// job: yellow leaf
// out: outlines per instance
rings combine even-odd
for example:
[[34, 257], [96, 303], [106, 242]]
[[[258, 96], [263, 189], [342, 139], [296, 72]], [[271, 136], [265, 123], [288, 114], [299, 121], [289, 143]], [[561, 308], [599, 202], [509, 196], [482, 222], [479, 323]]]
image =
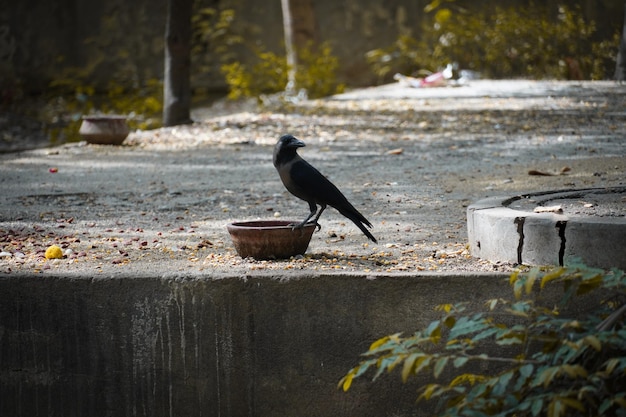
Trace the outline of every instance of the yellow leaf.
[[548, 417], [560, 417], [564, 411], [564, 407], [562, 405], [561, 400], [559, 397], [555, 397], [550, 403], [548, 409]]
[[435, 21], [440, 24], [444, 24], [446, 22], [451, 18], [452, 14], [450, 10], [445, 8], [437, 11], [435, 15]]
[[434, 344], [438, 343], [441, 337], [441, 329], [438, 325], [430, 334], [431, 340]]
[[484, 381], [485, 377], [481, 375], [471, 374], [463, 374], [458, 376], [451, 381], [449, 385], [451, 388], [464, 383], [468, 383], [473, 386], [474, 385], [478, 382]]
[[424, 388], [424, 392], [419, 396], [418, 400], [422, 398], [429, 400], [432, 396], [434, 392], [440, 386], [437, 384], [429, 384]]
[[514, 283], [514, 295], [517, 300], [519, 300], [521, 297], [523, 287], [522, 286], [519, 280]]
[[372, 343], [369, 348], [370, 351], [374, 350], [379, 347], [391, 339], [390, 338], [389, 336], [385, 336], [385, 337], [379, 339]]
[[614, 403], [619, 404], [622, 408], [626, 408], [626, 399], [622, 397], [615, 397], [613, 400]]
[[563, 372], [564, 372], [571, 378], [575, 378], [579, 376], [585, 378], [588, 374], [584, 367], [580, 365], [569, 365], [567, 364], [562, 366]]
[[575, 399], [567, 397], [563, 398], [561, 398], [561, 400], [566, 407], [574, 408], [579, 411], [584, 413], [585, 412], [585, 408], [583, 404], [579, 401]]
[[531, 273], [527, 278], [525, 282], [525, 291], [528, 296], [532, 291], [532, 289], [537, 277], [537, 275]]
[[613, 358], [615, 359], [609, 359], [609, 360], [605, 362], [606, 372], [609, 374], [611, 374], [619, 363], [621, 362], [619, 361], [621, 360]]
[[515, 270], [510, 276], [509, 280], [509, 284], [512, 285], [517, 281], [520, 272], [519, 270]]
[[435, 307], [435, 310], [439, 311], [443, 311], [446, 313], [450, 313], [450, 312], [452, 309], [453, 305], [451, 304], [442, 304]]
[[544, 388], [548, 388], [553, 379], [557, 374], [559, 370], [559, 366], [553, 366], [555, 367], [550, 367], [544, 370], [540, 375], [540, 377], [543, 382], [543, 386]]
[[590, 346], [597, 351], [601, 351], [602, 347], [600, 340], [595, 336], [591, 335], [587, 335], [583, 340], [586, 344]]
[[416, 361], [420, 356], [417, 354], [411, 354], [405, 361], [403, 365], [402, 374], [401, 374], [403, 382], [406, 382], [408, 379], [413, 370], [414, 365]]
[[352, 383], [354, 377], [354, 373], [350, 373], [340, 381], [340, 385], [341, 385], [344, 392], [347, 392], [349, 389]]
[[560, 267], [545, 275], [543, 277], [541, 281], [540, 288], [543, 289], [546, 284], [562, 276], [566, 269], [562, 267]]
[[498, 299], [491, 299], [486, 302], [486, 304], [491, 312], [492, 311], [493, 311], [497, 305], [499, 301]]

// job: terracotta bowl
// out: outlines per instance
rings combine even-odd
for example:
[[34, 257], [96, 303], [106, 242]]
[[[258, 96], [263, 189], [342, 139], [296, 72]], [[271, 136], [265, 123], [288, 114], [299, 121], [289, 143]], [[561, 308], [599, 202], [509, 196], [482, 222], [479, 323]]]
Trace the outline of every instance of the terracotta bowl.
[[121, 145], [129, 133], [129, 129], [126, 123], [126, 116], [118, 115], [93, 115], [91, 116], [84, 116], [79, 131], [80, 136], [89, 143], [93, 144], [116, 145]]
[[305, 253], [316, 226], [312, 224], [299, 229], [292, 230], [291, 225], [298, 222], [287, 220], [261, 220], [257, 221], [236, 222], [226, 225], [237, 252], [243, 258], [250, 257], [259, 260], [287, 258]]

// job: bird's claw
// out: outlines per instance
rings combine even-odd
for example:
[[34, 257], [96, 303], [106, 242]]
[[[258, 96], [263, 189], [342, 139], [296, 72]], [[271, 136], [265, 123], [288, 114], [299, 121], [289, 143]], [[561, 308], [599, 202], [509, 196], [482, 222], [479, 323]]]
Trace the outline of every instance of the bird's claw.
[[321, 226], [317, 221], [310, 221], [306, 223], [293, 223], [288, 225], [291, 226], [292, 230], [293, 231], [297, 229], [303, 229], [305, 225], [315, 225], [316, 229], [316, 231], [320, 231], [322, 227]]
[[307, 224], [311, 224], [315, 225], [316, 229], [316, 231], [320, 231], [322, 227], [321, 226], [317, 221], [310, 221], [312, 222], [308, 222]]

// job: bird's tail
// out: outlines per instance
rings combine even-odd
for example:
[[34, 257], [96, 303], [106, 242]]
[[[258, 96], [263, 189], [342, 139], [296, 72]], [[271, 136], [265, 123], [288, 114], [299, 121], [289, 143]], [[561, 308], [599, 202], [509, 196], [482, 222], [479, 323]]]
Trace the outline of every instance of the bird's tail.
[[350, 210], [351, 211], [340, 211], [340, 213], [351, 220], [368, 238], [375, 243], [377, 243], [376, 239], [367, 228], [366, 225], [369, 227], [372, 227], [371, 223], [359, 212], [355, 208], [354, 211]]

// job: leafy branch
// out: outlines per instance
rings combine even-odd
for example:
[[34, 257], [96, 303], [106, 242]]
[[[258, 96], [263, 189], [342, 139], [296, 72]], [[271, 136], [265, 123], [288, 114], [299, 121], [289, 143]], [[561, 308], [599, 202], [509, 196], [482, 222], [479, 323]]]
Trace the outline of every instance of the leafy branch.
[[[508, 279], [513, 291], [512, 300], [498, 299], [487, 300], [483, 312], [469, 314], [467, 303], [439, 305], [442, 316], [411, 336], [404, 337], [399, 333], [383, 337], [372, 343], [363, 360], [339, 381], [339, 387], [347, 392], [357, 378], [374, 369], [373, 380], [399, 367], [402, 381], [420, 375], [440, 381], [426, 384], [419, 389], [418, 401], [441, 400], [445, 407], [441, 415], [448, 416], [474, 415], [531, 416], [556, 417], [566, 415], [577, 416], [595, 412], [599, 415], [626, 415], [626, 330], [623, 325], [626, 314], [626, 279], [623, 271], [613, 270], [608, 272], [579, 265], [543, 271], [537, 268], [523, 274], [516, 272]], [[575, 298], [584, 295], [595, 304], [591, 314], [582, 318], [569, 313]], [[545, 287], [560, 284], [564, 292], [559, 301], [550, 309], [541, 304], [541, 297]], [[489, 373], [474, 372], [476, 362], [498, 364], [500, 371]], [[495, 350], [507, 353], [498, 357], [487, 353]]]

